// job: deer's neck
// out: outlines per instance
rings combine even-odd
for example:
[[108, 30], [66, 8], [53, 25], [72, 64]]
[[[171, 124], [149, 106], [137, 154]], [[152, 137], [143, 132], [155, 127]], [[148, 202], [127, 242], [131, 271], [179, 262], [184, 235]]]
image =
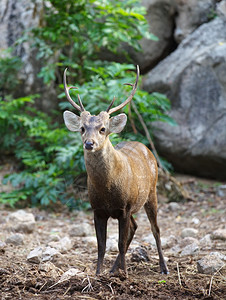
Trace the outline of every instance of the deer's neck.
[[114, 149], [109, 139], [108, 138], [105, 143], [104, 147], [97, 151], [91, 152], [85, 151], [84, 155], [87, 172], [89, 179], [93, 185], [98, 186], [106, 186], [111, 183], [112, 180], [123, 166], [123, 160], [122, 156], [118, 151]]

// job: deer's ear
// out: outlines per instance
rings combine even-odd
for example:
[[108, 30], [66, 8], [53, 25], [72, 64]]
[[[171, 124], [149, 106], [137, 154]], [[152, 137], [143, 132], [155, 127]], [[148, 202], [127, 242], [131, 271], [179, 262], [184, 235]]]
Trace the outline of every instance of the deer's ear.
[[69, 111], [65, 111], [63, 114], [64, 121], [66, 126], [69, 130], [74, 132], [76, 131], [80, 131], [80, 117], [73, 113]]
[[121, 132], [124, 128], [126, 124], [127, 120], [127, 116], [123, 113], [121, 114], [120, 114], [111, 118], [110, 118], [109, 122], [110, 120], [109, 127], [110, 133], [117, 133]]

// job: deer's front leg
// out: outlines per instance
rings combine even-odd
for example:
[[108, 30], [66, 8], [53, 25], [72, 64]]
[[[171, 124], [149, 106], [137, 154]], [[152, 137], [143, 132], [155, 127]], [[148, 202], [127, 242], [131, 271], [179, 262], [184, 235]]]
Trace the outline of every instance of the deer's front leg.
[[119, 264], [119, 268], [123, 270], [125, 273], [126, 276], [127, 274], [126, 263], [125, 256], [128, 248], [127, 244], [129, 234], [130, 226], [130, 215], [128, 212], [124, 212], [119, 218], [119, 241], [118, 245], [119, 249], [119, 257], [120, 261]]
[[96, 275], [100, 274], [101, 270], [102, 272], [103, 263], [106, 247], [106, 237], [107, 225], [108, 217], [105, 216], [100, 213], [102, 212], [94, 211], [94, 220], [96, 233], [98, 246], [98, 259], [97, 264]]

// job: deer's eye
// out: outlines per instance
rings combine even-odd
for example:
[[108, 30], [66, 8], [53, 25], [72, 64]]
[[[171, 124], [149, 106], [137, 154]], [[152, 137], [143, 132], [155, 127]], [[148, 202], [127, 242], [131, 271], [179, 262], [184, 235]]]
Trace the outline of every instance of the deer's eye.
[[85, 128], [83, 127], [81, 127], [80, 130], [83, 135], [85, 131]]
[[106, 131], [105, 127], [103, 127], [100, 129], [100, 133], [105, 133], [105, 129]]

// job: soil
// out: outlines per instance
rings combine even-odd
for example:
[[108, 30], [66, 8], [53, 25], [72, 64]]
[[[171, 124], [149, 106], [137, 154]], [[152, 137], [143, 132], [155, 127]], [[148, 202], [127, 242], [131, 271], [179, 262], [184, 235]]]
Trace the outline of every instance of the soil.
[[[46, 246], [53, 235], [57, 234], [61, 237], [68, 236], [71, 226], [85, 221], [93, 225], [92, 212], [70, 212], [61, 207], [57, 212], [34, 209], [26, 209], [36, 216], [36, 227], [33, 233], [24, 235], [24, 245], [16, 246], [8, 244], [0, 253], [0, 299], [106, 299], [172, 299], [226, 299], [226, 284], [225, 280], [226, 270], [225, 266], [213, 275], [199, 274], [197, 268], [197, 260], [210, 252], [217, 251], [226, 255], [225, 241], [215, 240], [211, 247], [202, 248], [198, 253], [192, 256], [181, 256], [173, 252], [168, 248], [164, 249], [164, 253], [170, 273], [166, 275], [160, 274], [156, 249], [142, 239], [151, 232], [150, 226], [143, 210], [135, 216], [138, 224], [138, 229], [127, 255], [128, 278], [109, 276], [109, 271], [117, 254], [115, 251], [106, 253], [104, 272], [101, 276], [95, 276], [97, 249], [95, 245], [91, 246], [87, 244], [83, 238], [71, 237], [73, 244], [73, 248], [63, 253], [52, 261], [52, 268], [45, 270], [37, 264], [27, 262], [27, 256], [29, 252], [39, 245]], [[183, 182], [191, 197], [190, 201], [179, 203], [180, 209], [173, 211], [169, 209], [169, 205], [164, 197], [159, 196], [159, 204], [158, 221], [162, 237], [173, 235], [179, 238], [183, 228], [190, 227], [198, 229], [198, 240], [217, 229], [225, 227], [225, 199], [217, 195], [217, 189], [218, 183], [209, 181], [198, 180], [194, 178], [180, 177], [179, 180]], [[7, 217], [12, 211], [2, 206], [0, 218], [0, 240], [4, 241], [9, 234], [6, 221]], [[139, 245], [145, 248], [151, 261], [132, 261], [132, 251]], [[74, 276], [62, 282], [59, 282], [61, 275], [71, 268], [75, 268], [83, 272], [81, 276]], [[108, 224], [108, 237], [117, 232], [117, 220], [110, 220]]]

